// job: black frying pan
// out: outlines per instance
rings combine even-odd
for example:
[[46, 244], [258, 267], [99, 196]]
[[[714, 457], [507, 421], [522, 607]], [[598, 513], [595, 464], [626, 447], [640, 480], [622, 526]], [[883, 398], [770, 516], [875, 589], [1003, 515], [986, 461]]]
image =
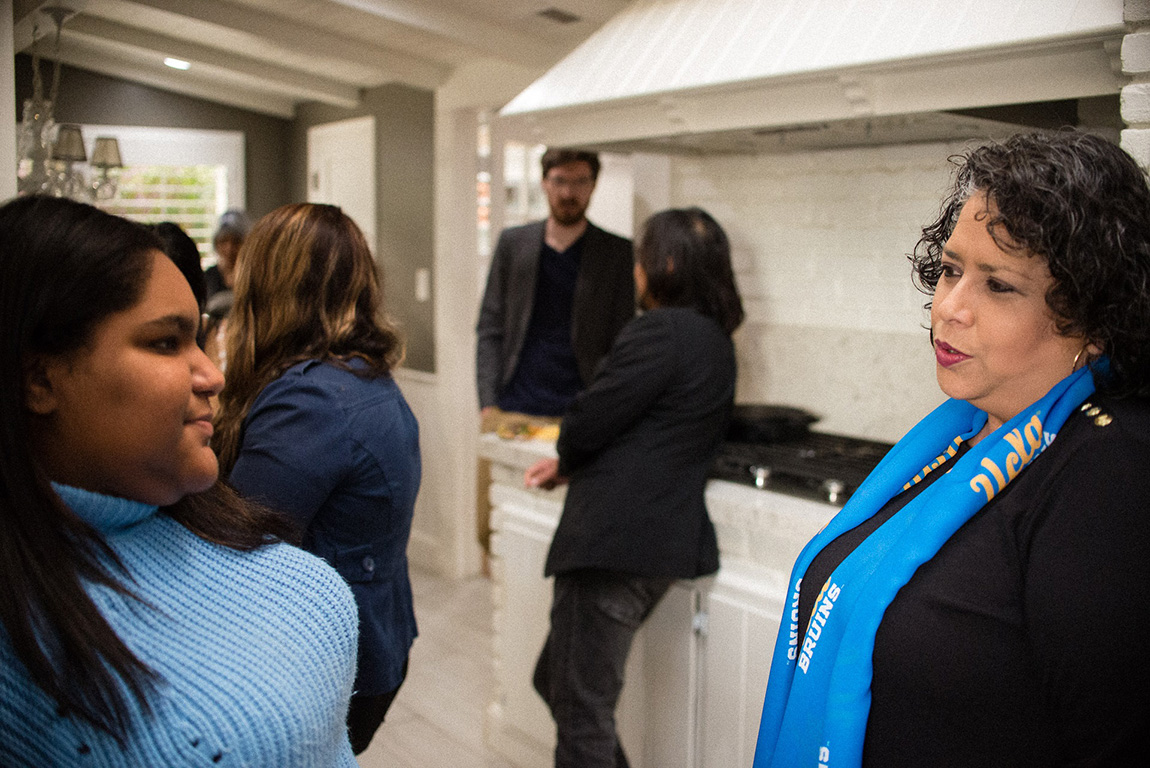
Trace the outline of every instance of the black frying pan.
[[798, 439], [808, 434], [810, 425], [820, 418], [800, 408], [787, 406], [758, 404], [735, 404], [726, 439], [735, 442], [762, 443], [772, 443], [785, 442]]

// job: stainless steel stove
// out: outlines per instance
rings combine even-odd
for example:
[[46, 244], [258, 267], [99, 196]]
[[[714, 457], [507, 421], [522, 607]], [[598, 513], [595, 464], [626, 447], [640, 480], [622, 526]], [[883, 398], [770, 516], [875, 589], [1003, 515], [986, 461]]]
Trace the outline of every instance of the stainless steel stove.
[[833, 434], [812, 431], [793, 439], [776, 442], [754, 443], [728, 441], [722, 444], [711, 467], [710, 477], [841, 505], [847, 500], [892, 446], [893, 444]]

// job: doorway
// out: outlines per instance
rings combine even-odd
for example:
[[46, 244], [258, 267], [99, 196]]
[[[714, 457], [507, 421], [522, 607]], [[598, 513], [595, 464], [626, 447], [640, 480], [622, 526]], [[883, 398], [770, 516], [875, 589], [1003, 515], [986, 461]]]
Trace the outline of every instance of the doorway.
[[374, 253], [376, 246], [376, 160], [375, 117], [367, 116], [310, 127], [307, 133], [308, 174], [308, 202], [337, 205], [361, 228]]

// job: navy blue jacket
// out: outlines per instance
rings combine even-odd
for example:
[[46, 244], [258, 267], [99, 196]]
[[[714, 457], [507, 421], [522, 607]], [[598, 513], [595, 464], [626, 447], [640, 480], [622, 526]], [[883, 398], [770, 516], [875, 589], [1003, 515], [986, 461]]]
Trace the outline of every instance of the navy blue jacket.
[[421, 473], [417, 422], [392, 377], [363, 378], [329, 363], [312, 360], [294, 365], [262, 390], [245, 420], [241, 451], [228, 480], [242, 494], [292, 516], [305, 531], [303, 547], [328, 561], [348, 581], [358, 605], [360, 622], [358, 671], [354, 690], [360, 695], [379, 695], [396, 689], [402, 680], [402, 669], [416, 632], [406, 552]]

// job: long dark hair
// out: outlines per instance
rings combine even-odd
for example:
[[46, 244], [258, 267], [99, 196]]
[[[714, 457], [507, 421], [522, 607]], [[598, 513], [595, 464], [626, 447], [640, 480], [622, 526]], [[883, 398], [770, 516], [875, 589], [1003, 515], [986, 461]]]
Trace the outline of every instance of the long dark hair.
[[1045, 260], [1054, 282], [1046, 297], [1061, 334], [1080, 335], [1103, 350], [1110, 360], [1108, 375], [1096, 371], [1096, 386], [1111, 395], [1150, 394], [1150, 192], [1145, 171], [1125, 152], [1109, 141], [1089, 134], [1070, 130], [1018, 135], [1003, 142], [984, 145], [950, 159], [957, 167], [951, 191], [943, 202], [938, 219], [926, 226], [911, 258], [918, 287], [932, 296], [941, 274], [941, 256], [965, 202], [982, 191], [998, 213], [985, 219], [988, 232], [1004, 250], [1027, 253]]
[[[24, 197], [0, 206], [0, 353], [0, 621], [33, 682], [61, 706], [124, 742], [128, 731], [128, 695], [146, 709], [157, 677], [120, 639], [89, 597], [85, 586], [101, 585], [121, 594], [131, 595], [124, 567], [102, 536], [62, 502], [30, 447], [28, 414], [25, 408], [26, 375], [37, 359], [83, 349], [108, 317], [131, 308], [140, 300], [150, 275], [151, 253], [162, 248], [149, 229], [83, 204], [60, 198]], [[204, 493], [186, 497], [163, 511], [201, 537], [236, 549], [252, 549], [291, 533], [280, 517], [242, 502], [234, 493], [219, 485]]]
[[366, 376], [386, 376], [402, 357], [403, 348], [398, 334], [382, 315], [382, 286], [367, 242], [359, 226], [336, 206], [304, 203], [282, 206], [258, 220], [239, 251], [234, 302], [227, 335], [227, 377], [213, 440], [223, 473], [229, 473], [237, 458], [242, 440], [242, 422], [262, 389], [290, 366], [308, 359], [326, 360], [345, 367], [353, 357], [365, 362], [367, 367], [353, 371]]
[[692, 307], [702, 314], [715, 320], [730, 335], [744, 320], [742, 302], [734, 280], [728, 237], [717, 222], [704, 210], [693, 207], [684, 209], [669, 209], [652, 215], [645, 223], [636, 252], [636, 258], [647, 277], [647, 297], [659, 306]]
[[160, 239], [162, 249], [181, 271], [192, 289], [201, 313], [204, 311], [207, 300], [207, 286], [200, 259], [200, 254], [194, 240], [175, 222], [163, 221], [150, 226]]

